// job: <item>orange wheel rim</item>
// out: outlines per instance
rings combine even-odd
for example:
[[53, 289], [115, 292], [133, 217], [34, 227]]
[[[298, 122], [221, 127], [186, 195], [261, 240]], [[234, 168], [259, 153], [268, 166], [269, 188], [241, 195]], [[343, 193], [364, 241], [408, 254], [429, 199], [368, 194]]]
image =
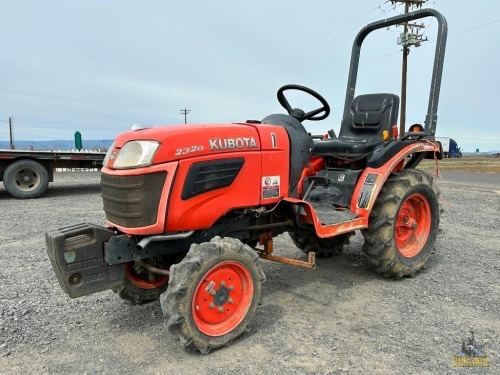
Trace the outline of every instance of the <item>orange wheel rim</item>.
[[216, 265], [207, 272], [199, 283], [194, 294], [192, 304], [192, 314], [194, 322], [198, 329], [203, 333], [209, 336], [220, 336], [229, 333], [239, 325], [246, 315], [252, 302], [253, 294], [253, 281], [249, 270], [241, 263], [233, 261], [227, 261]]
[[403, 202], [400, 208], [396, 219], [395, 232], [395, 241], [398, 249], [401, 255], [408, 258], [416, 256], [423, 248], [428, 238], [431, 225], [431, 211], [430, 206], [426, 198], [421, 194], [416, 193], [410, 196]]
[[131, 283], [139, 288], [149, 290], [153, 289], [158, 288], [168, 283], [169, 277], [168, 275], [163, 275], [153, 281], [142, 277], [136, 273], [133, 267], [133, 262], [129, 262], [125, 264], [125, 272], [126, 276]]

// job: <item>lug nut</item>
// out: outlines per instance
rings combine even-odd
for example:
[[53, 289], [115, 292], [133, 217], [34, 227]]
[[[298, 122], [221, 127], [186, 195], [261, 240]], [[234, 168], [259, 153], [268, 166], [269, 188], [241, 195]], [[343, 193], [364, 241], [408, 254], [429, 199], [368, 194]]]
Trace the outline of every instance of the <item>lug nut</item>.
[[221, 305], [219, 308], [218, 306], [218, 311], [219, 313], [223, 313], [224, 311], [224, 309]]
[[209, 308], [212, 309], [216, 306], [215, 305], [212, 301], [209, 305]]

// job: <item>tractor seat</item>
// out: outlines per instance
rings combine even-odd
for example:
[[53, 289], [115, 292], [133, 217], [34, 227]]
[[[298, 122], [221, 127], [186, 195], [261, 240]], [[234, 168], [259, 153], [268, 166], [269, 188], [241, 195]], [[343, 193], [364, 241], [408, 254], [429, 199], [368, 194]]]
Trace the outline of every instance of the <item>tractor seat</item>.
[[392, 125], [397, 124], [399, 105], [399, 98], [396, 94], [380, 93], [378, 94], [369, 94], [357, 96], [352, 102], [344, 116], [338, 138], [322, 140], [314, 143], [312, 150], [312, 154], [323, 156], [332, 156], [340, 154], [347, 156], [358, 156], [366, 154], [370, 152], [377, 146], [383, 143], [382, 133], [385, 129], [390, 132]]

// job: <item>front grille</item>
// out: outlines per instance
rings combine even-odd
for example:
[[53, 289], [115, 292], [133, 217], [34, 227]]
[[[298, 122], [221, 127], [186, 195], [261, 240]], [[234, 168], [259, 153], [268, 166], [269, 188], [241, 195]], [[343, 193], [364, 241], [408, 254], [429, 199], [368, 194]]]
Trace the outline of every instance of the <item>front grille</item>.
[[232, 184], [244, 163], [244, 158], [234, 158], [232, 159], [228, 159], [195, 163], [190, 168], [182, 192], [181, 198], [185, 200], [203, 193], [213, 190], [229, 186]]
[[103, 201], [104, 209], [107, 220], [114, 224], [129, 228], [148, 226], [156, 223], [159, 203], [166, 177], [166, 172], [159, 172], [138, 176], [115, 176], [101, 173], [101, 193]]

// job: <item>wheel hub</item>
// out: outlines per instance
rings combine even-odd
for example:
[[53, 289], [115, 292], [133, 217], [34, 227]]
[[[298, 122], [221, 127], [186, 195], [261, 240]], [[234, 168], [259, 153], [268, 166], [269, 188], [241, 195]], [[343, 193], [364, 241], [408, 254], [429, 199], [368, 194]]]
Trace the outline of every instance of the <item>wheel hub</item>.
[[431, 213], [429, 204], [425, 198], [420, 194], [414, 194], [409, 197], [401, 206], [396, 219], [395, 230], [395, 238], [396, 244], [401, 254], [405, 257], [414, 257], [421, 251], [427, 239], [431, 223]]
[[30, 191], [37, 188], [40, 183], [40, 178], [38, 174], [33, 170], [29, 168], [22, 168], [15, 173], [14, 178], [16, 184], [18, 188], [24, 191]]
[[229, 290], [223, 286], [221, 286], [215, 293], [213, 297], [213, 301], [216, 306], [222, 306], [229, 301]]
[[222, 262], [214, 267], [206, 273], [198, 285], [193, 297], [192, 309], [194, 321], [199, 330], [205, 334], [212, 336], [219, 336], [231, 331], [242, 321], [252, 301], [253, 289], [253, 281], [248, 269], [238, 262]]

